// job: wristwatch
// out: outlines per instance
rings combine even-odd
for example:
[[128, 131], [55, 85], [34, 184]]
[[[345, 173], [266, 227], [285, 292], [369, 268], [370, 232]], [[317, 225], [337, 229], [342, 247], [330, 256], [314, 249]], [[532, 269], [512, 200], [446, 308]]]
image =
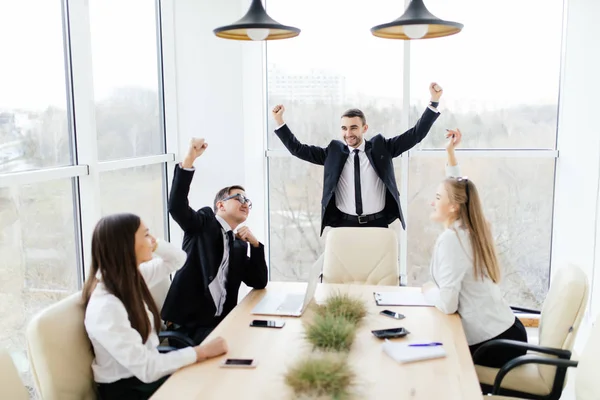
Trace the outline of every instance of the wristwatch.
[[439, 102], [430, 101], [429, 105], [433, 107], [433, 108], [437, 108], [439, 104]]

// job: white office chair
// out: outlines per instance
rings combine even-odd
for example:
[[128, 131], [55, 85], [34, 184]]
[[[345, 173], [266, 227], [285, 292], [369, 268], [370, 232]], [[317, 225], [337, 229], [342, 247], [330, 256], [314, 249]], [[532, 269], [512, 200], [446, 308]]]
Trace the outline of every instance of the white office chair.
[[17, 370], [13, 362], [11, 357], [7, 351], [3, 350], [0, 353], [0, 399], [21, 400], [29, 400], [29, 394], [22, 382], [20, 378]]
[[350, 227], [346, 228], [333, 228], [328, 232], [325, 245], [322, 283], [333, 283], [399, 286], [398, 248], [398, 242], [396, 233], [393, 229], [379, 228], [359, 228]]
[[566, 368], [559, 368], [547, 362], [536, 362], [539, 358], [553, 360], [557, 357], [569, 361], [576, 336], [587, 305], [589, 285], [585, 273], [578, 266], [570, 265], [559, 269], [553, 278], [549, 291], [542, 308], [539, 331], [539, 346], [510, 340], [495, 340], [482, 345], [473, 356], [475, 364], [479, 356], [490, 346], [515, 347], [530, 350], [528, 354], [510, 361], [500, 369], [475, 365], [476, 371], [480, 382], [485, 389], [493, 388], [493, 393], [532, 399], [549, 400], [559, 400], [566, 381]]
[[[554, 366], [569, 367], [577, 367], [575, 382], [575, 395], [576, 400], [596, 400], [600, 399], [600, 382], [597, 371], [600, 369], [600, 321], [597, 321], [593, 327], [589, 338], [584, 348], [579, 361], [550, 358], [535, 356], [527, 356], [532, 358], [537, 357], [539, 362]], [[485, 396], [483, 400], [514, 400], [519, 398], [502, 396]]]

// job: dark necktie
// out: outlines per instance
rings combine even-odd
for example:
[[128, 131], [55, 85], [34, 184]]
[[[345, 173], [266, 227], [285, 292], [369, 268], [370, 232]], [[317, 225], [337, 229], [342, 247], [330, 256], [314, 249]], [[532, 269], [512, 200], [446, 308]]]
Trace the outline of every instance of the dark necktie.
[[359, 149], [355, 149], [354, 152], [355, 153], [354, 160], [354, 175], [355, 191], [355, 195], [356, 211], [357, 215], [363, 215], [363, 210], [361, 192], [360, 168]]
[[233, 232], [234, 231], [230, 230], [226, 232], [228, 240], [228, 245], [229, 249], [228, 249], [230, 256], [232, 251], [234, 242]]

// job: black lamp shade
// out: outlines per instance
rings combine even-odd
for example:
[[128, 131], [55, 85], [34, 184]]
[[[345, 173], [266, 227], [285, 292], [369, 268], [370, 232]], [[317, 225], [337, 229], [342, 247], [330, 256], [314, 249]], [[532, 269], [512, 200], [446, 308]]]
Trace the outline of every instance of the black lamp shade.
[[213, 30], [215, 35], [222, 38], [236, 40], [274, 40], [291, 38], [299, 35], [300, 29], [294, 27], [282, 25], [268, 16], [262, 4], [261, 0], [253, 0], [247, 13], [239, 20], [230, 25], [220, 27]]
[[430, 13], [425, 6], [422, 0], [412, 0], [402, 16], [391, 22], [375, 26], [371, 29], [372, 35], [383, 38], [407, 40], [435, 38], [453, 35], [461, 31], [464, 25], [456, 22], [442, 20]]

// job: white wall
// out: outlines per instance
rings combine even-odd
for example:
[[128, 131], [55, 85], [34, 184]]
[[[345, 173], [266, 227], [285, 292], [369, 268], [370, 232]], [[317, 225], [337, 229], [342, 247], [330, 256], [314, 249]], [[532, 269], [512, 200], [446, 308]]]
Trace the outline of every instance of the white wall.
[[[597, 46], [597, 41], [600, 36], [600, 27], [595, 19], [600, 15], [600, 3], [596, 0], [568, 0], [565, 42], [565, 53], [562, 70], [558, 144], [559, 154], [557, 169], [552, 251], [552, 268], [555, 273], [558, 268], [569, 263], [576, 263], [586, 270], [592, 284], [595, 269], [600, 268], [600, 245], [596, 236], [597, 226], [600, 226], [598, 201], [600, 156], [600, 132], [597, 112], [598, 90], [597, 76], [600, 69], [600, 53]], [[590, 315], [598, 314], [600, 303], [600, 289], [597, 283]]]
[[[261, 142], [249, 140], [248, 135], [262, 132], [261, 79], [250, 79], [252, 72], [260, 77], [262, 50], [261, 43], [245, 43], [217, 38], [213, 33], [214, 28], [234, 22], [246, 12], [249, 4], [248, 0], [164, 0], [163, 5], [163, 42], [168, 151], [175, 152], [177, 162], [184, 157], [190, 138], [203, 136], [209, 145], [206, 151], [195, 163], [196, 170], [189, 197], [191, 206], [195, 209], [212, 204], [216, 192], [224, 186], [236, 184], [244, 185], [249, 198], [253, 200], [253, 208], [247, 223], [260, 241], [265, 241], [264, 157]], [[250, 84], [260, 89], [251, 98], [255, 103], [256, 110], [244, 108], [244, 86]], [[181, 232], [172, 220], [172, 240], [180, 240]]]

